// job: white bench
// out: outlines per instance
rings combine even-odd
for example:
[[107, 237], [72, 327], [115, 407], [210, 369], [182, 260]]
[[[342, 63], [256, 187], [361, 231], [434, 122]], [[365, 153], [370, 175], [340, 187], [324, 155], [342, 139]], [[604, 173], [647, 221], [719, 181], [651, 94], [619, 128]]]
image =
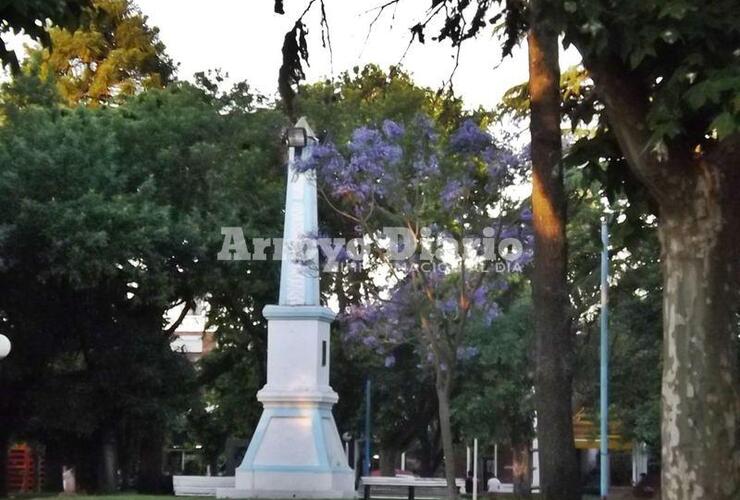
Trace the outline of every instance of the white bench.
[[175, 475], [173, 478], [173, 487], [176, 496], [216, 496], [217, 489], [222, 488], [234, 488], [235, 484], [235, 476], [181, 476]]
[[[394, 477], [376, 476], [363, 476], [361, 479], [361, 485], [364, 491], [364, 500], [370, 500], [371, 486], [394, 487], [406, 487], [408, 492], [408, 500], [415, 500], [416, 488], [447, 488], [447, 481], [443, 478], [421, 478], [409, 476], [408, 477], [398, 476]], [[457, 478], [456, 485], [462, 494], [464, 492], [465, 480]]]

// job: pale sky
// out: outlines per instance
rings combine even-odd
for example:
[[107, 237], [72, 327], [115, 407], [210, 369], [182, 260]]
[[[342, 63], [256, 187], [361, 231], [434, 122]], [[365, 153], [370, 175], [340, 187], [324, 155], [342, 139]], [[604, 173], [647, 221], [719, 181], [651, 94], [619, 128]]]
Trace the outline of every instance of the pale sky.
[[[284, 36], [310, 0], [284, 0], [286, 15], [273, 13], [273, 0], [134, 0], [149, 20], [149, 24], [158, 27], [169, 54], [179, 65], [178, 78], [190, 80], [195, 72], [219, 68], [228, 74], [231, 81], [247, 80], [253, 88], [268, 96], [276, 96], [278, 70], [281, 63], [281, 48]], [[366, 42], [370, 24], [384, 0], [325, 0], [333, 51], [333, 65], [328, 49], [322, 48], [317, 1], [305, 19], [309, 32], [310, 67], [306, 70], [308, 82], [314, 82], [369, 63], [376, 63], [385, 69], [400, 62], [410, 39], [409, 28], [421, 19], [429, 4], [429, 0], [401, 0], [395, 9], [386, 9], [376, 23]], [[516, 48], [513, 56], [502, 59], [499, 39], [488, 29], [486, 33], [465, 43], [461, 51], [459, 66], [452, 80], [456, 93], [463, 98], [466, 108], [494, 107], [507, 89], [527, 79], [527, 56], [525, 43]], [[448, 42], [438, 43], [432, 40], [438, 25], [430, 25], [425, 45], [414, 42], [401, 63], [418, 84], [436, 89], [447, 83], [454, 68], [456, 51]], [[578, 63], [581, 56], [572, 48], [561, 53], [561, 67], [566, 68]], [[2, 37], [22, 58], [23, 46], [29, 39], [7, 35]]]
[[[268, 95], [276, 94], [278, 69], [281, 63], [281, 46], [285, 34], [308, 4], [308, 0], [285, 0], [286, 15], [273, 13], [273, 0], [136, 0], [143, 13], [149, 16], [150, 24], [160, 27], [160, 36], [174, 60], [180, 63], [179, 78], [190, 79], [194, 72], [221, 67], [234, 80], [247, 80], [251, 86]], [[384, 3], [380, 0], [325, 0], [333, 50], [333, 65], [330, 64], [329, 50], [321, 47], [318, 1], [305, 21], [309, 30], [310, 67], [307, 71], [307, 81], [316, 81], [367, 63], [376, 63], [385, 68], [400, 61], [409, 41], [409, 27], [416, 23], [429, 5], [429, 0], [402, 0], [395, 11], [387, 9], [375, 25], [369, 40], [365, 43], [369, 25], [377, 12], [367, 10]], [[518, 47], [513, 58], [501, 60], [500, 43], [489, 34], [464, 44], [453, 84], [456, 92], [463, 97], [466, 107], [473, 108], [479, 105], [493, 107], [508, 88], [527, 79], [526, 47]], [[449, 44], [431, 41], [431, 29], [425, 45], [413, 43], [403, 63], [417, 83], [437, 89], [447, 81], [453, 69], [455, 51]], [[580, 61], [577, 52], [570, 49], [563, 56], [562, 67], [568, 67]]]

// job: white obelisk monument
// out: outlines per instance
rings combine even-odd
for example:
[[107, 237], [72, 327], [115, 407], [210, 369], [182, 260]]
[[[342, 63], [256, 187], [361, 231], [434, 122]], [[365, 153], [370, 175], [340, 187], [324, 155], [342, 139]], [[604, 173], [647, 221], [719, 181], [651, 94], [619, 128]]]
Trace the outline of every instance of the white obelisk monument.
[[329, 384], [329, 362], [330, 324], [336, 315], [329, 309], [320, 305], [318, 252], [309, 250], [301, 255], [297, 250], [305, 247], [306, 239], [317, 236], [317, 190], [314, 172], [296, 173], [293, 167], [296, 156], [308, 157], [312, 144], [317, 140], [305, 119], [301, 118], [290, 133], [305, 129], [305, 147], [289, 147], [285, 218], [280, 281], [279, 304], [265, 307], [263, 313], [268, 322], [267, 384], [256, 395], [263, 406], [263, 412], [243, 460], [236, 472], [235, 489], [218, 489], [218, 496], [245, 498], [341, 498], [354, 497], [354, 473], [349, 467], [331, 410], [339, 398]]

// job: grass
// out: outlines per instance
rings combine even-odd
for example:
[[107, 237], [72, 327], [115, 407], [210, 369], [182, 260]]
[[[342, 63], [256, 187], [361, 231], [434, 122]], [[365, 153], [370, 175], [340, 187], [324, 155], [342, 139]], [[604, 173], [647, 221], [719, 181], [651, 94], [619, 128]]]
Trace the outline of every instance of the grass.
[[[11, 497], [20, 500], [48, 500], [52, 499], [67, 500], [74, 500], [78, 499], [83, 500], [153, 500], [174, 499], [174, 496], [162, 495], [143, 495], [120, 493], [122, 494], [104, 495], [58, 495], [54, 494], [27, 496], [29, 495], [22, 495]], [[492, 496], [481, 494], [479, 498], [483, 499], [498, 500], [516, 500], [522, 498], [512, 494], [499, 494]], [[213, 497], [180, 497], [184, 500], [213, 500]], [[598, 500], [598, 496], [585, 495], [582, 500]], [[534, 500], [540, 498], [538, 494], [534, 494], [528, 498]]]
[[[20, 500], [49, 500], [53, 499], [64, 500], [74, 500], [78, 499], [85, 500], [153, 500], [174, 499], [174, 496], [162, 495], [142, 495], [131, 493], [120, 493], [122, 494], [102, 495], [81, 495], [45, 494], [37, 494], [32, 496], [22, 495], [11, 497]], [[181, 497], [187, 500], [214, 500], [213, 497]]]

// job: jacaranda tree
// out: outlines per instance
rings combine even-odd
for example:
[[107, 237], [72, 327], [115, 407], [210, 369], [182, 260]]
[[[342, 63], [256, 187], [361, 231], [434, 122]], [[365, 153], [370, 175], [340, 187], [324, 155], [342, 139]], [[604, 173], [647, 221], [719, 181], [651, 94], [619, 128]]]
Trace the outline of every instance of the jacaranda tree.
[[328, 142], [315, 146], [309, 159], [296, 165], [299, 171], [316, 171], [321, 196], [332, 209], [355, 224], [359, 237], [327, 257], [328, 266], [345, 260], [349, 265], [369, 266], [389, 284], [362, 304], [342, 312], [348, 335], [386, 355], [388, 364], [394, 363], [392, 349], [414, 338], [434, 373], [449, 496], [456, 497], [453, 437], [450, 422], [450, 393], [459, 362], [472, 354], [466, 343], [467, 327], [475, 317], [490, 323], [498, 313], [496, 299], [507, 287], [508, 271], [519, 271], [530, 256], [521, 249], [531, 243], [527, 223], [530, 213], [505, 196], [504, 189], [520, 174], [523, 163], [520, 157], [494, 145], [491, 136], [470, 120], [449, 135], [438, 132], [427, 117], [419, 116], [408, 128], [386, 119], [378, 127], [358, 127], [347, 144], [338, 145]]

